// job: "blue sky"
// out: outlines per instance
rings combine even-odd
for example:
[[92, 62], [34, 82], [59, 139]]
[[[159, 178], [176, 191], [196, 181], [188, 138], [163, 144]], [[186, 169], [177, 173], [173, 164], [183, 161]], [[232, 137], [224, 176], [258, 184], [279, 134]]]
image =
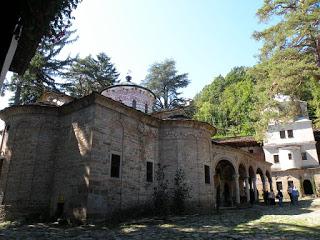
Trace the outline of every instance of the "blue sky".
[[[263, 0], [248, 1], [230, 0], [140, 0], [84, 0], [73, 13], [76, 18], [73, 25], [79, 37], [78, 41], [66, 48], [63, 54], [79, 55], [84, 57], [90, 54], [95, 55], [100, 52], [105, 52], [111, 59], [121, 74], [120, 78], [124, 78], [129, 69], [133, 78], [133, 82], [138, 83], [144, 78], [150, 65], [157, 61], [162, 61], [167, 58], [175, 59], [178, 73], [189, 73], [190, 85], [182, 91], [184, 97], [191, 98], [220, 74], [224, 75], [236, 66], [253, 66], [257, 61], [256, 56], [259, 52], [260, 43], [256, 42], [252, 37], [253, 30], [263, 29], [263, 25], [259, 24], [255, 14], [258, 8], [262, 6]], [[7, 97], [0, 97], [0, 109], [7, 106], [8, 93]]]

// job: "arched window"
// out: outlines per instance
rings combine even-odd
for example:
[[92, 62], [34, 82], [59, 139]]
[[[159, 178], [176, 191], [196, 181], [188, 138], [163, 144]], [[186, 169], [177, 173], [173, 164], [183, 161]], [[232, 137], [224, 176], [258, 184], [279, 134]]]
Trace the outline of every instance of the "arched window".
[[146, 102], [145, 107], [145, 113], [148, 113], [148, 104]]
[[136, 100], [133, 100], [132, 103], [132, 107], [136, 109]]

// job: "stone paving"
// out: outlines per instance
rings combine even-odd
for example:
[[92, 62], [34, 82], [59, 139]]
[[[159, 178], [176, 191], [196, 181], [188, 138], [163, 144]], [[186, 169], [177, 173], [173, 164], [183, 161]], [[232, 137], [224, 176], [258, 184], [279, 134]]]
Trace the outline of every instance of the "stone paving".
[[299, 206], [291, 206], [287, 203], [281, 208], [277, 206], [269, 206], [257, 205], [251, 208], [245, 209], [221, 210], [219, 214], [215, 213], [205, 215], [171, 216], [167, 220], [153, 219], [142, 219], [120, 224], [116, 226], [110, 227], [102, 225], [88, 225], [73, 227], [60, 227], [56, 224], [46, 224], [42, 223], [26, 224], [9, 223], [9, 222], [0, 223], [0, 240], [17, 239], [78, 239], [82, 240], [101, 239], [121, 240], [132, 239], [187, 239], [252, 239], [285, 240], [290, 239], [299, 240], [305, 239], [309, 240], [316, 239], [320, 239], [320, 199], [309, 199], [300, 201]]

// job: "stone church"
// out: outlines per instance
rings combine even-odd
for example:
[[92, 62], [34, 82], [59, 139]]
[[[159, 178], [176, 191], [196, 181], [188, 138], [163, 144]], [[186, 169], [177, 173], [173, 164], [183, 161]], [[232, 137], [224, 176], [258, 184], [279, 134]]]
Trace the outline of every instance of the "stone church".
[[221, 145], [211, 140], [217, 129], [207, 123], [191, 120], [180, 110], [153, 112], [154, 94], [148, 89], [132, 83], [129, 76], [126, 81], [107, 88], [100, 93], [93, 93], [80, 99], [53, 93], [44, 94], [36, 104], [8, 107], [0, 112], [0, 118], [7, 123], [2, 135], [0, 150], [0, 196], [1, 206], [7, 217], [26, 216], [53, 216], [63, 214], [80, 220], [110, 216], [116, 211], [152, 204], [154, 189], [158, 184], [156, 176], [159, 166], [165, 166], [164, 175], [169, 184], [169, 190], [173, 187], [175, 174], [181, 169], [184, 173], [186, 183], [190, 188], [190, 196], [186, 203], [189, 208], [209, 210], [215, 208], [218, 198], [220, 206], [234, 206], [257, 200], [263, 189], [272, 189], [271, 164], [251, 153], [233, 147]]

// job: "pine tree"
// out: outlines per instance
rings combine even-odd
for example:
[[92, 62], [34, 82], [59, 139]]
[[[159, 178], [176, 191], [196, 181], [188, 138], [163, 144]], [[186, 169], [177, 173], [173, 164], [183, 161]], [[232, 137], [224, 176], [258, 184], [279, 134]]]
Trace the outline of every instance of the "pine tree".
[[[10, 104], [17, 105], [22, 104], [33, 103], [41, 96], [44, 91], [52, 91], [59, 92], [63, 91], [61, 84], [57, 82], [57, 79], [63, 77], [67, 69], [75, 59], [69, 56], [62, 60], [58, 59], [58, 56], [63, 48], [68, 44], [74, 42], [77, 38], [70, 39], [71, 35], [76, 31], [71, 31], [67, 29], [65, 31], [59, 32], [59, 35], [55, 37], [52, 36], [44, 38], [39, 46], [35, 55], [32, 59], [28, 68], [25, 73], [21, 76], [14, 74], [10, 82], [7, 87], [16, 94], [14, 96], [11, 100]], [[67, 26], [68, 29], [70, 26]]]
[[67, 83], [65, 85], [66, 91], [71, 95], [75, 97], [82, 97], [89, 94], [94, 91], [100, 92], [105, 88], [114, 84], [118, 81], [119, 74], [116, 69], [114, 65], [111, 63], [111, 59], [104, 53], [99, 53], [96, 57], [96, 59], [90, 55], [82, 59], [80, 58], [76, 60], [69, 70], [65, 75]]
[[159, 62], [152, 64], [148, 71], [148, 74], [142, 84], [154, 92], [157, 98], [155, 105], [156, 109], [171, 109], [185, 104], [185, 99], [179, 96], [181, 94], [178, 89], [186, 87], [190, 82], [187, 73], [181, 74], [177, 74], [176, 66], [175, 65], [175, 61], [171, 59], [167, 59], [162, 62]]
[[[260, 56], [261, 62], [253, 68], [251, 72], [257, 80], [256, 93], [258, 99], [255, 112], [259, 119], [255, 127], [258, 139], [262, 140], [266, 129], [270, 120], [275, 119], [279, 121], [288, 121], [294, 119], [299, 110], [296, 106], [297, 100], [306, 100], [313, 104], [312, 111], [319, 117], [319, 104], [315, 104], [315, 101], [310, 98], [312, 90], [306, 92], [306, 86], [313, 87], [317, 89], [316, 85], [310, 84], [311, 81], [319, 82], [320, 78], [320, 2], [317, 0], [287, 0], [283, 1], [275, 0], [265, 0], [263, 6], [256, 12], [261, 22], [270, 22], [272, 19], [275, 24], [271, 25], [262, 31], [253, 33], [255, 38], [263, 41], [263, 45]], [[289, 96], [288, 107], [284, 108], [274, 99], [280, 95], [285, 95]]]
[[319, 0], [287, 0], [283, 1], [277, 0], [265, 0], [263, 5], [257, 12], [260, 22], [268, 22], [273, 19], [275, 19], [277, 23], [268, 27], [262, 31], [254, 33], [254, 37], [258, 40], [263, 40], [264, 44], [261, 50], [262, 59], [269, 59], [273, 54], [275, 52], [290, 48], [304, 55], [311, 55], [314, 62], [320, 68], [320, 23], [319, 19], [320, 13], [320, 4]]

